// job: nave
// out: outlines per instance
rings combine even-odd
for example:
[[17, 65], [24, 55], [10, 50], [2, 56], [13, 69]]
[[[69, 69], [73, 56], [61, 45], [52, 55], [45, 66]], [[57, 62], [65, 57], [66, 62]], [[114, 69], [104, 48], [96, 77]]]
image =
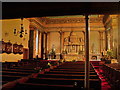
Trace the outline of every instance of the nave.
[[35, 89], [70, 89], [75, 90], [73, 89], [86, 90], [120, 90], [120, 77], [119, 79], [120, 73], [120, 40], [119, 42], [120, 34], [120, 16], [118, 7], [119, 7], [120, 2], [112, 3], [80, 3], [75, 3], [3, 3], [3, 17], [0, 21], [0, 27], [2, 27], [2, 31], [0, 39], [0, 50], [1, 70], [0, 69], [2, 81], [0, 79], [2, 90], [19, 90], [24, 89], [22, 90]]
[[[85, 75], [84, 66], [85, 62], [84, 61], [70, 62], [62, 62], [46, 60], [30, 61], [24, 61], [26, 60], [16, 63], [5, 63], [3, 64], [2, 73], [2, 90], [19, 90], [24, 89], [22, 90], [35, 89], [37, 90], [42, 89], [51, 89], [55, 90], [56, 89], [60, 90], [65, 89], [69, 89], [74, 90], [72, 89], [79, 90], [84, 90], [84, 83]], [[119, 90], [120, 88], [120, 77], [119, 79], [120, 71], [119, 64], [101, 64], [101, 62], [99, 62], [91, 61], [90, 66], [90, 77], [89, 81], [90, 85], [90, 90], [113, 90], [116, 88]], [[48, 63], [50, 63], [49, 67], [48, 64]]]

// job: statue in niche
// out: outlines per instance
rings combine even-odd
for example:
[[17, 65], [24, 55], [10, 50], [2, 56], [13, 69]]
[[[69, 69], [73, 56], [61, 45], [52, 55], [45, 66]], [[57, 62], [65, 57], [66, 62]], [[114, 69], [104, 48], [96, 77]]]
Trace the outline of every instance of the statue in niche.
[[68, 42], [68, 38], [64, 38], [64, 42]]
[[79, 39], [79, 42], [82, 42], [83, 40], [81, 36]]
[[91, 53], [95, 53], [95, 48], [94, 43], [92, 43], [91, 48]]

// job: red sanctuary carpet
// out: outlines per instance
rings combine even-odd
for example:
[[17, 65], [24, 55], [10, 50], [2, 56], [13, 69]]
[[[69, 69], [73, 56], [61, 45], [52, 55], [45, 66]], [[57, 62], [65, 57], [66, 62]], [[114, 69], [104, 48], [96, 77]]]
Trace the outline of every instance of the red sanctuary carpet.
[[101, 74], [102, 70], [98, 65], [98, 68], [94, 70], [98, 73], [100, 80], [101, 78], [101, 90], [112, 90], [111, 87], [105, 78], [102, 74], [102, 72]]

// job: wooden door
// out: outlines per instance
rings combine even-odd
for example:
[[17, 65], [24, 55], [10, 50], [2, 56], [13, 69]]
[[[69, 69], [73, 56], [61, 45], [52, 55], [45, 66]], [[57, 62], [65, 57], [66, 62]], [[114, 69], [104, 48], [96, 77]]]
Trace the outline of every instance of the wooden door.
[[29, 59], [29, 52], [28, 48], [23, 48], [23, 59]]

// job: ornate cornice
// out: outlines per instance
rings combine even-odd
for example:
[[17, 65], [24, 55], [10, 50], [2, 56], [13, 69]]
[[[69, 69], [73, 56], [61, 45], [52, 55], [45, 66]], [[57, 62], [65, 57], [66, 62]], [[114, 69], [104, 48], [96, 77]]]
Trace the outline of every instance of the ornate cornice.
[[35, 19], [29, 19], [30, 22], [34, 22], [35, 23], [41, 27], [44, 28], [43, 25], [42, 25]]
[[[39, 18], [35, 18], [29, 19], [29, 20], [31, 24], [31, 25], [35, 25], [32, 23], [36, 23], [36, 24], [40, 29], [41, 27], [42, 32], [43, 31], [49, 32], [50, 29], [50, 32], [54, 30], [57, 31], [61, 29], [62, 27], [63, 31], [66, 29], [68, 30], [66, 31], [71, 31], [71, 29], [75, 29], [73, 30], [77, 29], [78, 30], [79, 28], [80, 31], [85, 29], [85, 25], [84, 22], [85, 24], [85, 19], [83, 18], [66, 18], [58, 19], [60, 18], [55, 19], [43, 17]], [[91, 30], [97, 31], [102, 30], [103, 31], [104, 30], [104, 26], [102, 24], [102, 18], [90, 18], [89, 20], [91, 21], [89, 22], [94, 24], [92, 26], [92, 24], [90, 26]], [[75, 24], [76, 25], [72, 24], [74, 25], [69, 24], [68, 23], [75, 23]], [[53, 25], [55, 24], [60, 24], [58, 25]], [[69, 25], [66, 25], [66, 23], [68, 24]], [[79, 23], [81, 24], [76, 24], [77, 23]]]
[[[76, 23], [85, 23], [85, 19], [83, 18], [59, 18], [55, 19], [43, 17], [43, 18], [38, 19], [43, 23], [46, 24], [63, 24]], [[96, 22], [102, 23], [102, 18], [90, 18], [90, 23], [98, 23]]]
[[[85, 26], [77, 26], [73, 27], [75, 26], [71, 27], [67, 27], [60, 26], [56, 27], [44, 27], [44, 29], [48, 29], [57, 28], [85, 28]], [[90, 28], [103, 28], [103, 26], [90, 26]]]
[[45, 30], [44, 29], [44, 26], [36, 19], [38, 18], [31, 18], [27, 19], [30, 21], [30, 27], [35, 27], [41, 31]]

